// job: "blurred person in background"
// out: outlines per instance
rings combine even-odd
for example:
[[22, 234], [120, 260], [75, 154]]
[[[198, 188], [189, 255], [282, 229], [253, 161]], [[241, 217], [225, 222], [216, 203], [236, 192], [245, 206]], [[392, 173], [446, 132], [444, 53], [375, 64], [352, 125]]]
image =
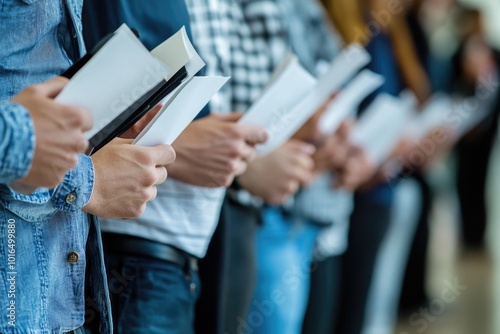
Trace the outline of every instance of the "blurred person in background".
[[[370, 290], [363, 329], [363, 333], [388, 333], [392, 331], [397, 321], [398, 311], [401, 298], [403, 302], [403, 307], [411, 313], [427, 305], [426, 283], [427, 263], [427, 251], [429, 236], [429, 229], [428, 220], [432, 203], [432, 197], [431, 188], [426, 180], [425, 173], [425, 168], [427, 164], [422, 162], [422, 165], [405, 165], [400, 176], [400, 181], [395, 190], [395, 202], [393, 209], [390, 228], [382, 244], [378, 255], [373, 279]], [[429, 75], [434, 59], [430, 51], [427, 36], [420, 21], [422, 1], [413, 1], [405, 7], [403, 12], [413, 41], [417, 51], [419, 61], [425, 71]], [[420, 146], [425, 140], [413, 142], [406, 151], [411, 154], [413, 145]], [[412, 161], [407, 155], [401, 160], [398, 156], [399, 161]], [[415, 141], [410, 138], [406, 140]]]
[[[310, 288], [313, 293], [310, 300], [307, 320], [303, 327], [304, 332], [315, 333], [329, 327], [331, 310], [336, 307], [334, 296], [339, 292], [335, 283], [338, 276], [337, 257], [346, 247], [348, 218], [352, 208], [352, 192], [333, 189], [334, 181], [331, 172], [336, 164], [343, 165], [345, 147], [349, 131], [346, 124], [331, 138], [321, 134], [317, 126], [323, 111], [319, 110], [293, 138], [299, 138], [316, 146], [315, 162], [317, 178], [301, 189], [292, 201], [280, 207], [268, 205], [264, 210], [263, 225], [257, 233], [257, 249], [258, 279], [253, 301], [247, 319], [255, 333], [299, 333], [302, 329]], [[321, 74], [320, 66], [328, 63], [340, 53], [339, 41], [327, 19], [324, 10], [318, 2], [313, 0], [262, 1], [248, 1], [245, 10], [250, 21], [254, 39], [259, 44], [264, 44], [270, 52], [273, 68], [279, 65], [289, 51], [294, 52], [303, 66], [316, 76]], [[322, 239], [321, 256], [311, 269], [310, 265], [318, 235]], [[280, 292], [283, 297], [276, 301], [276, 292]], [[255, 323], [259, 316], [263, 314], [262, 321]]]
[[[202, 279], [202, 295], [197, 307], [196, 320], [196, 330], [200, 333], [235, 333], [252, 330], [246, 319], [248, 310], [255, 301], [252, 297], [255, 283], [256, 264], [255, 237], [262, 220], [261, 211], [264, 202], [278, 205], [284, 202], [298, 190], [301, 185], [307, 182], [312, 173], [314, 146], [299, 140], [292, 140], [271, 153], [257, 158], [243, 175], [238, 177], [228, 191], [222, 210], [219, 225], [214, 238], [211, 243], [206, 258], [200, 262], [200, 271]], [[252, 29], [252, 24], [259, 24], [258, 20], [247, 11], [248, 2], [216, 2], [208, 0], [187, 0], [191, 18], [194, 40], [202, 57], [207, 61], [207, 70], [232, 76], [232, 80], [215, 101], [229, 104], [232, 110], [246, 111], [257, 99], [270, 78], [273, 70], [271, 55], [265, 44], [258, 42]]]
[[[418, 221], [413, 236], [410, 240], [411, 248], [405, 265], [405, 269], [399, 301], [400, 312], [404, 313], [408, 312], [410, 313], [419, 308], [428, 304], [428, 298], [426, 290], [427, 264], [427, 257], [430, 231], [429, 226], [429, 219], [433, 200], [433, 196], [431, 187], [426, 179], [425, 172], [413, 166], [408, 169], [412, 172], [410, 176], [416, 181], [419, 187], [419, 197], [421, 208], [417, 216]], [[423, 24], [423, 10], [426, 0], [421, 0], [410, 3], [406, 11], [406, 19], [414, 42], [417, 50], [419, 60], [430, 79], [433, 92], [438, 84], [432, 81], [432, 69], [437, 67], [437, 61], [435, 56], [431, 51], [429, 39], [427, 32]]]
[[[461, 236], [465, 250], [481, 250], [484, 246], [484, 237], [487, 223], [486, 192], [486, 184], [491, 154], [497, 134], [498, 120], [500, 110], [498, 102], [487, 106], [488, 117], [461, 139], [456, 148], [458, 166], [456, 180], [461, 216]], [[476, 90], [479, 84], [490, 81], [498, 83], [499, 73], [499, 67], [497, 61], [498, 53], [489, 46], [486, 39], [482, 16], [479, 10], [458, 6], [458, 13], [456, 17], [456, 27], [460, 44], [458, 49], [452, 59], [453, 69], [450, 81], [450, 94], [464, 98], [476, 96]], [[498, 90], [494, 99], [498, 99]], [[477, 113], [483, 110], [473, 110]]]
[[[400, 2], [396, 7], [393, 2], [382, 0], [361, 0], [355, 1], [331, 0], [326, 4], [337, 28], [346, 44], [356, 42], [364, 45], [372, 57], [372, 61], [367, 67], [373, 71], [384, 76], [386, 83], [366, 101], [371, 101], [377, 94], [384, 92], [398, 97], [404, 88], [409, 88], [415, 95], [419, 103], [423, 105], [430, 93], [430, 84], [424, 69], [419, 60], [416, 48], [412, 41], [411, 34], [403, 16], [404, 8]], [[349, 246], [343, 258], [342, 285], [342, 295], [338, 325], [335, 332], [349, 334], [358, 334], [362, 332], [369, 289], [372, 281], [375, 263], [382, 243], [390, 226], [396, 184], [392, 184], [384, 177], [380, 178], [379, 172], [378, 181], [370, 189], [357, 192], [355, 196], [355, 206], [349, 233]]]
[[[247, 244], [255, 241], [251, 232], [257, 225], [249, 220], [248, 210], [241, 211], [247, 205], [264, 201], [268, 203], [280, 204], [294, 192], [270, 196], [286, 184], [293, 185], [296, 181], [292, 179], [281, 185], [276, 173], [272, 180], [260, 177], [251, 183], [246, 181], [246, 175], [239, 177], [236, 186], [229, 190], [228, 197], [216, 235], [209, 248], [208, 257], [201, 262], [202, 284], [202, 296], [197, 311], [197, 332], [202, 333], [220, 333], [222, 327], [226, 333], [235, 333], [243, 331], [286, 332], [300, 332], [309, 288], [309, 268], [316, 234], [320, 226], [330, 226], [334, 214], [349, 216], [350, 193], [331, 195], [348, 199], [346, 209], [342, 200], [320, 199], [329, 203], [320, 207], [318, 202], [311, 208], [307, 201], [301, 200], [303, 209], [311, 211], [294, 213], [295, 208], [286, 207], [275, 211], [278, 217], [286, 211], [293, 221], [267, 223], [267, 230], [257, 232], [261, 244], [270, 242], [263, 239], [264, 234], [277, 245], [268, 246], [269, 252], [257, 244], [260, 254], [256, 259], [260, 263], [256, 294], [245, 300], [247, 291], [253, 292], [252, 277], [252, 257], [256, 256], [247, 252], [255, 247]], [[251, 1], [235, 4], [218, 3], [202, 0], [188, 0], [188, 5], [192, 19], [193, 34], [200, 47], [200, 52], [209, 65], [220, 71], [229, 69], [232, 79], [229, 87], [232, 104], [245, 111], [257, 97], [270, 76], [273, 69], [279, 64], [290, 49], [296, 51], [302, 63], [314, 73], [320, 59], [329, 62], [338, 52], [338, 44], [329, 26], [325, 25], [323, 10], [313, 1], [285, 1], [281, 2]], [[316, 125], [319, 115], [306, 125], [296, 137], [312, 143], [318, 143]], [[291, 161], [283, 153], [289, 151], [292, 146], [284, 145], [279, 155], [274, 153], [261, 159], [269, 169], [272, 155]], [[274, 288], [282, 292], [281, 304], [271, 303], [267, 292]], [[318, 208], [326, 215], [322, 224], [311, 224], [305, 217], [317, 216]], [[332, 232], [340, 239], [346, 239], [346, 227], [339, 218], [339, 229]], [[294, 282], [285, 282], [286, 270], [295, 270], [300, 263], [300, 272], [291, 278]], [[345, 248], [345, 241], [339, 240], [327, 246], [335, 252]], [[328, 174], [319, 186], [332, 194], [331, 181]], [[329, 305], [322, 305], [321, 314], [328, 318]], [[213, 272], [214, 265], [222, 269], [222, 274]], [[259, 317], [263, 317], [263, 325], [254, 323]], [[287, 25], [286, 19], [293, 19], [295, 24]], [[255, 195], [254, 200], [249, 195], [245, 188]], [[323, 279], [328, 285], [330, 275]], [[316, 223], [321, 219], [313, 217]], [[293, 27], [295, 34], [288, 30]]]

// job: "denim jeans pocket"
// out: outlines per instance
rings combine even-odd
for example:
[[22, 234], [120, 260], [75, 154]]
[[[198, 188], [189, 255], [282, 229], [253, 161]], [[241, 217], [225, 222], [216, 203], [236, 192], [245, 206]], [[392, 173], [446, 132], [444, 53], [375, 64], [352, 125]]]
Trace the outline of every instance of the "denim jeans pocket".
[[112, 300], [114, 310], [115, 326], [118, 333], [189, 333], [192, 326], [195, 305], [199, 292], [199, 281], [197, 273], [193, 271], [188, 272], [180, 266], [165, 261], [131, 256], [126, 256], [115, 254], [111, 255], [107, 254], [108, 276], [113, 267], [117, 271], [136, 276], [128, 288], [126, 294]]

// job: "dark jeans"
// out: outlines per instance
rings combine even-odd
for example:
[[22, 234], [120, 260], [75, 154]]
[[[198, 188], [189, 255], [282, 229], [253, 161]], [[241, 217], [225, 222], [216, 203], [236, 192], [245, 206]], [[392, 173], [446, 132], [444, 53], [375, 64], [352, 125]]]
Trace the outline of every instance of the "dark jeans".
[[332, 334], [338, 315], [338, 304], [340, 297], [341, 256], [332, 256], [320, 261], [314, 261], [312, 266], [309, 299], [306, 315], [304, 321], [302, 334]]
[[349, 243], [348, 249], [342, 257], [342, 269], [340, 309], [335, 333], [344, 334], [360, 334], [362, 329], [365, 315], [365, 309], [369, 290], [373, 276], [374, 268], [379, 249], [389, 227], [391, 215], [391, 205], [378, 203], [373, 198], [362, 193], [358, 193], [355, 197], [355, 208], [350, 220]]
[[143, 257], [139, 257], [107, 252], [105, 258], [112, 306], [114, 331], [118, 334], [135, 334], [139, 333], [156, 334], [186, 334], [193, 333], [194, 311], [196, 301], [199, 294], [200, 287], [198, 275], [196, 268], [184, 268], [180, 266], [166, 261]]

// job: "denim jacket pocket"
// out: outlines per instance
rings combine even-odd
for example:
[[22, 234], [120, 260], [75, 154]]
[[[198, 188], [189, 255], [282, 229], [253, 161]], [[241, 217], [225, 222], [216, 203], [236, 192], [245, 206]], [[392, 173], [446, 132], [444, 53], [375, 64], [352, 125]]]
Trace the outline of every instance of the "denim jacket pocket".
[[23, 220], [31, 223], [41, 221], [47, 220], [56, 214], [57, 210], [53, 205], [51, 201], [47, 203], [29, 203], [16, 200], [12, 200], [0, 199], [0, 210], [4, 209], [8, 211]]

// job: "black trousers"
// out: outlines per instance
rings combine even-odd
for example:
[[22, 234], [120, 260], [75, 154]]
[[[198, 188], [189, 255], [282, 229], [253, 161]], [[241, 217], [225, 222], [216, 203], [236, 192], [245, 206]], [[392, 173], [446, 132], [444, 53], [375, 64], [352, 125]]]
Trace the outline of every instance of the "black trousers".
[[497, 132], [497, 122], [491, 122], [486, 129], [480, 132], [473, 133], [463, 139], [459, 144], [457, 148], [458, 167], [457, 176], [457, 188], [460, 206], [462, 236], [465, 246], [470, 247], [481, 247], [483, 244], [487, 221], [486, 202], [485, 196], [487, 175], [490, 159]]
[[332, 256], [320, 261], [314, 261], [312, 267], [311, 273], [310, 292], [309, 299], [302, 332], [304, 334], [331, 334], [336, 323], [340, 296], [341, 260], [341, 256]]
[[362, 329], [365, 316], [365, 308], [370, 287], [377, 255], [390, 223], [391, 213], [391, 207], [373, 201], [371, 197], [358, 192], [355, 196], [355, 208], [350, 220], [349, 243], [348, 251], [342, 256], [341, 283], [341, 293], [339, 315], [336, 328], [332, 333], [345, 334], [360, 334]]
[[201, 294], [196, 307], [195, 326], [195, 332], [199, 334], [214, 334], [237, 333], [242, 320], [246, 318], [256, 282], [255, 235], [261, 221], [260, 210], [241, 205], [226, 197], [222, 210], [218, 227], [210, 244], [207, 255], [199, 264], [199, 270], [201, 281]]

